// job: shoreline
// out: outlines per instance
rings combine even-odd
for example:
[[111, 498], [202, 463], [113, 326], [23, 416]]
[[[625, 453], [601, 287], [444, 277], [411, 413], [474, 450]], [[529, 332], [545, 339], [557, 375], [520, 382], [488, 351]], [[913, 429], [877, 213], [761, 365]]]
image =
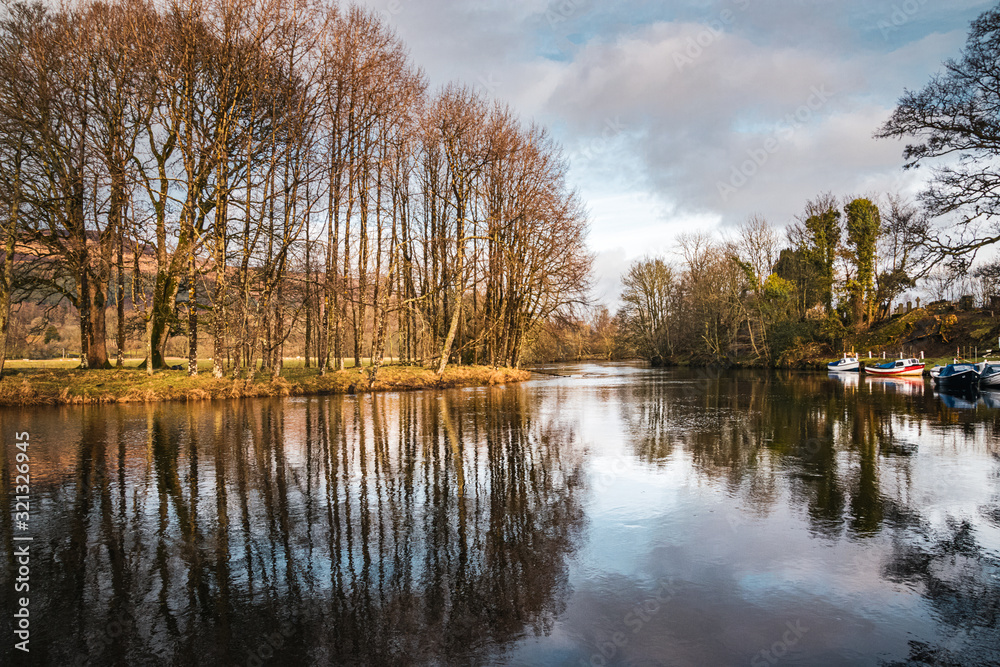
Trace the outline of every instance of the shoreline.
[[[767, 364], [750, 361], [739, 361], [729, 364], [712, 364], [684, 363], [663, 365], [659, 368], [721, 368], [729, 370], [764, 370], [789, 371], [830, 372], [827, 363], [837, 360], [831, 357], [820, 359], [803, 359], [794, 363], [780, 364]], [[938, 357], [928, 357], [922, 360], [925, 365], [923, 376], [929, 376], [930, 370], [937, 365], [943, 366], [952, 363], [952, 358]], [[861, 362], [866, 366], [873, 366], [897, 360], [899, 356], [883, 358], [862, 358]], [[852, 372], [848, 370], [845, 374]], [[866, 374], [862, 371], [862, 375]]]
[[127, 369], [91, 370], [7, 370], [0, 382], [0, 407], [18, 407], [218, 400], [249, 398], [322, 395], [343, 395], [503, 385], [527, 380], [532, 376], [529, 370], [475, 366], [448, 367], [441, 376], [428, 369], [411, 366], [390, 365], [381, 367], [375, 385], [368, 387], [367, 368], [353, 368], [320, 375], [317, 369], [286, 368], [280, 377], [274, 379], [257, 376], [251, 379], [215, 378], [208, 372], [200, 371], [197, 376], [188, 376], [186, 371], [161, 370], [150, 376], [143, 371]]
[[[616, 359], [610, 360], [602, 358], [587, 358], [549, 362], [549, 364], [598, 362], [619, 363], [639, 363], [653, 369], [675, 369], [679, 368], [700, 369], [747, 370], [817, 371], [828, 372], [828, 363], [836, 360], [833, 355], [826, 357], [800, 359], [790, 363], [768, 364], [758, 360], [738, 359], [724, 363], [698, 362], [689, 360], [675, 361], [658, 365], [651, 364], [649, 360], [640, 358]], [[926, 357], [922, 360], [925, 364], [924, 376], [929, 375], [930, 370], [936, 365], [943, 366], [952, 363], [954, 357]], [[868, 367], [894, 361], [901, 357], [897, 356], [884, 358], [878, 357], [863, 357], [859, 360]]]

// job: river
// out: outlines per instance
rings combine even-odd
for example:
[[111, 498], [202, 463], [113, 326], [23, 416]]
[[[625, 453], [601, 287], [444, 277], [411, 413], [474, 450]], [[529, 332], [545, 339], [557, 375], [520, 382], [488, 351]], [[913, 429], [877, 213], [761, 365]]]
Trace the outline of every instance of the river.
[[[1000, 664], [1000, 397], [942, 398], [924, 380], [891, 380], [801, 372], [653, 370], [632, 363], [552, 365], [526, 383], [495, 388], [199, 403], [11, 409], [1, 411], [4, 557], [0, 596], [3, 664], [164, 664], [287, 665], [291, 664], [592, 665]], [[17, 556], [30, 545], [30, 654], [15, 650]], [[19, 528], [15, 520], [16, 433], [30, 435], [30, 522]]]

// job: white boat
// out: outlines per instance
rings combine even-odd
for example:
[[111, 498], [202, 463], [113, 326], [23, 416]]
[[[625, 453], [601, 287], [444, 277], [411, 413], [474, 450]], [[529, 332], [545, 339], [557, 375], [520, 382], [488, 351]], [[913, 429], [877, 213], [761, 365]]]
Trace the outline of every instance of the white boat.
[[851, 372], [858, 371], [860, 366], [859, 360], [857, 356], [850, 356], [845, 354], [845, 356], [836, 362], [830, 362], [828, 365], [828, 371], [833, 372]]
[[980, 373], [979, 382], [979, 387], [986, 389], [996, 389], [1000, 388], [1000, 364], [996, 363], [987, 363]]
[[901, 359], [870, 367], [866, 366], [864, 370], [867, 374], [881, 376], [915, 376], [922, 375], [925, 367], [925, 363], [915, 358]]

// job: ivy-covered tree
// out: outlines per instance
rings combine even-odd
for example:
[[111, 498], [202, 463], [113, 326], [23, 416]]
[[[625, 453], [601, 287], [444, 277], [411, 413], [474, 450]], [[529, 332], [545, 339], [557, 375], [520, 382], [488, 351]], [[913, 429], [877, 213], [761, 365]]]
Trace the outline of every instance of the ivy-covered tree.
[[804, 319], [809, 308], [819, 301], [819, 292], [818, 288], [819, 278], [815, 263], [811, 261], [808, 250], [800, 247], [782, 248], [774, 268], [775, 275], [793, 286], [794, 312], [798, 320]]
[[835, 278], [834, 266], [840, 244], [841, 234], [840, 220], [841, 215], [831, 194], [818, 197], [807, 204], [807, 215], [804, 222], [804, 227], [808, 232], [811, 243], [810, 254], [818, 269], [824, 304], [828, 311], [832, 309], [833, 295], [833, 286]]
[[807, 202], [804, 213], [797, 222], [788, 228], [788, 240], [791, 247], [782, 252], [774, 271], [780, 276], [797, 284], [797, 302], [800, 317], [805, 317], [805, 313], [821, 302], [829, 313], [833, 308], [834, 287], [836, 278], [835, 264], [841, 247], [841, 214], [836, 198], [830, 193], [824, 193]]
[[856, 285], [849, 285], [854, 307], [855, 323], [860, 324], [864, 314], [864, 321], [870, 324], [873, 319], [876, 299], [875, 286], [876, 249], [882, 227], [879, 209], [870, 199], [858, 198], [851, 201], [845, 206], [847, 234], [846, 242], [852, 253], [856, 268]]

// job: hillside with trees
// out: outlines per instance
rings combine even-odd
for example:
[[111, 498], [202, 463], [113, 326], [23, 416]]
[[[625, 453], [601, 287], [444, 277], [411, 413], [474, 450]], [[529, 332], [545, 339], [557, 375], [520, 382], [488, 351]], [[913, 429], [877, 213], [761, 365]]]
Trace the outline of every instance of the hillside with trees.
[[[790, 365], [852, 350], [897, 353], [904, 349], [941, 356], [955, 350], [956, 339], [947, 335], [964, 311], [997, 308], [997, 263], [985, 264], [971, 273], [961, 264], [943, 264], [924, 244], [930, 221], [917, 207], [896, 196], [884, 197], [881, 207], [871, 198], [851, 197], [839, 203], [831, 194], [823, 194], [808, 202], [799, 218], [781, 234], [760, 216], [748, 219], [729, 240], [717, 240], [705, 235], [688, 235], [679, 240], [681, 258], [648, 258], [635, 262], [625, 275], [615, 355], [637, 355], [657, 365], [674, 363]], [[977, 324], [978, 339], [957, 338], [958, 345], [970, 346], [982, 341], [984, 351], [1000, 330], [989, 314], [990, 325]], [[920, 280], [925, 308], [913, 290]]]
[[[882, 231], [878, 208], [869, 199], [855, 198], [840, 207], [832, 195], [823, 195], [809, 202], [798, 220], [783, 236], [761, 216], [752, 217], [739, 227], [733, 239], [720, 241], [703, 234], [682, 236], [678, 241], [680, 262], [673, 258], [647, 258], [634, 263], [624, 277], [623, 306], [619, 315], [621, 339], [654, 365], [687, 361], [698, 363], [732, 363], [738, 360], [770, 365], [779, 362], [791, 349], [816, 341], [832, 342], [849, 331], [869, 327], [885, 315], [887, 300], [877, 294], [874, 259], [880, 235], [871, 233], [871, 225]], [[886, 271], [877, 277], [879, 286], [885, 285]]]

